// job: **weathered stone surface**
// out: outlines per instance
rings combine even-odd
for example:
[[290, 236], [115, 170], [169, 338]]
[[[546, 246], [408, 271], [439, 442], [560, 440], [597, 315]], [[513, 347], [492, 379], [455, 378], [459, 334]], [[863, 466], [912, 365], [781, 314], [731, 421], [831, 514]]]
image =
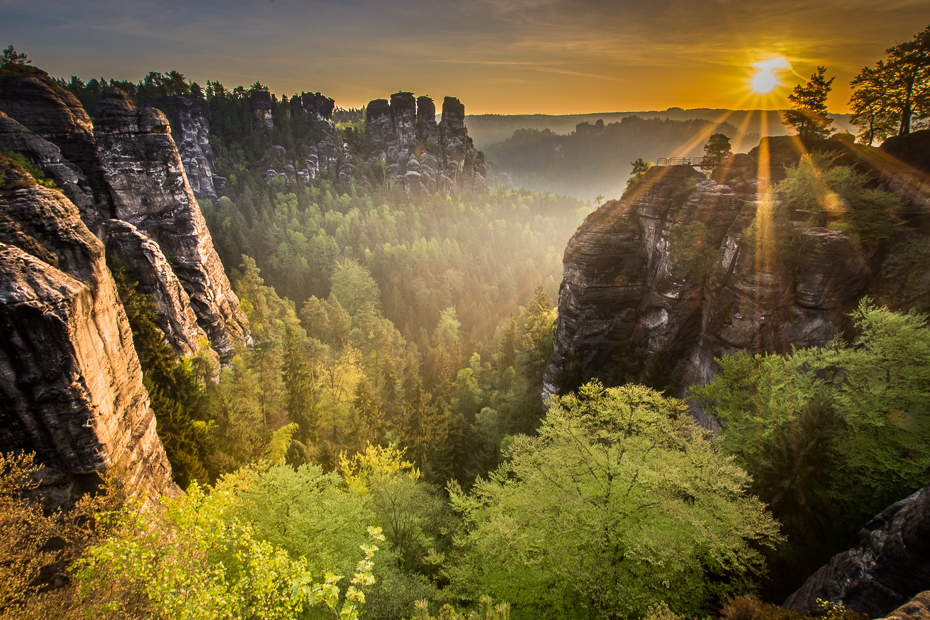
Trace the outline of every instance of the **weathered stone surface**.
[[213, 200], [217, 199], [217, 190], [214, 185], [216, 170], [215, 156], [209, 141], [210, 132], [203, 101], [194, 97], [182, 96], [168, 96], [164, 100], [172, 126], [172, 135], [194, 195], [199, 199], [208, 198]]
[[269, 129], [273, 127], [273, 104], [271, 92], [257, 90], [250, 93], [250, 102], [251, 108], [256, 119], [265, 123]]
[[165, 335], [169, 343], [178, 354], [190, 357], [198, 353], [201, 348], [201, 342], [207, 340], [207, 336], [197, 323], [197, 318], [190, 304], [190, 299], [158, 245], [146, 237], [132, 225], [119, 220], [109, 220], [106, 224], [105, 242], [108, 255], [115, 255], [127, 263], [131, 270], [131, 275], [138, 283], [138, 292], [154, 297], [157, 308], [154, 323]]
[[207, 335], [213, 348], [225, 363], [231, 358], [234, 344], [248, 339], [247, 321], [238, 307], [238, 300], [229, 285], [196, 200], [188, 183], [178, 154], [169, 132], [167, 119], [160, 111], [149, 108], [137, 109], [123, 92], [111, 87], [105, 91], [95, 114], [95, 134], [99, 148], [101, 162], [113, 201], [115, 218], [130, 223], [160, 247], [164, 255], [172, 260], [175, 273], [187, 292], [200, 326]]
[[884, 618], [884, 620], [930, 620], [930, 591], [924, 591], [919, 594]]
[[304, 112], [311, 115], [319, 121], [331, 122], [335, 104], [334, 99], [325, 96], [318, 92], [312, 93], [303, 93], [301, 96], [301, 106]]
[[0, 110], [39, 136], [59, 147], [63, 159], [77, 166], [86, 178], [94, 196], [95, 209], [82, 208], [81, 215], [88, 227], [96, 233], [100, 224], [112, 216], [110, 198], [100, 165], [91, 121], [75, 97], [43, 72], [37, 70], [30, 75], [15, 78], [0, 76]]
[[[443, 104], [442, 122], [436, 124], [436, 106], [431, 98], [424, 96], [416, 97], [408, 91], [392, 94], [390, 102], [384, 99], [371, 100], [366, 111], [366, 128], [380, 156], [386, 163], [389, 176], [396, 182], [403, 185], [408, 192], [444, 192], [481, 190], [489, 185], [512, 184], [508, 176], [499, 174], [480, 152], [476, 151], [464, 125], [464, 106], [455, 97], [446, 97]], [[417, 178], [411, 177], [410, 172], [419, 174]]]
[[[687, 165], [652, 169], [633, 190], [628, 190], [620, 201], [611, 201], [589, 216], [566, 246], [554, 349], [545, 374], [545, 392], [555, 394], [563, 383], [597, 377], [609, 381], [619, 352], [644, 362], [663, 355], [682, 395], [689, 385], [708, 383], [718, 371], [714, 358], [741, 349], [756, 353], [789, 351], [792, 346], [824, 345], [847, 327], [847, 314], [875, 277], [866, 254], [843, 233], [799, 224], [793, 227], [794, 247], [779, 247], [765, 216], [770, 208], [754, 191], [759, 181], [748, 176], [749, 162], [742, 161], [718, 175], [745, 190], [740, 192], [711, 180]], [[705, 236], [699, 247], [671, 247], [670, 235], [673, 225], [693, 226], [700, 222]]]
[[[859, 534], [859, 545], [834, 557], [806, 581], [804, 585], [786, 600], [784, 607], [812, 613], [820, 611], [817, 598], [841, 603], [853, 611], [873, 617], [880, 617], [891, 612], [925, 589], [930, 582], [930, 485], [907, 498], [890, 506], [868, 523]], [[928, 603], [926, 592], [923, 596], [923, 605]]]
[[903, 136], [896, 136], [885, 141], [879, 150], [869, 151], [870, 161], [878, 171], [879, 179], [895, 191], [907, 197], [910, 203], [910, 213], [930, 213], [930, 130], [922, 130]]
[[78, 208], [83, 217], [95, 219], [97, 214], [92, 191], [82, 171], [77, 166], [66, 161], [61, 155], [59, 148], [26, 128], [2, 112], [0, 112], [0, 151], [8, 149], [21, 153], [34, 165], [45, 172]]
[[141, 370], [133, 346], [131, 332], [105, 261], [103, 244], [84, 226], [76, 207], [59, 192], [34, 185], [25, 189], [0, 191], [0, 209], [8, 220], [18, 223], [18, 234], [12, 237], [0, 231], [0, 374], [0, 445], [5, 450], [36, 451], [38, 460], [48, 467], [43, 493], [50, 504], [67, 505], [99, 481], [96, 474], [117, 466], [123, 469], [132, 488], [151, 497], [178, 492], [171, 480], [171, 469], [155, 430], [155, 421], [142, 380]]

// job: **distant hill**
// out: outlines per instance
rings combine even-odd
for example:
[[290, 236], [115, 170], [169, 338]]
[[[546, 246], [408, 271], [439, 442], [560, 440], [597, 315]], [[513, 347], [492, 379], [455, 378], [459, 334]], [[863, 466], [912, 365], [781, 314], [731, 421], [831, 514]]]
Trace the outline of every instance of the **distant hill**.
[[[662, 112], [616, 113], [553, 116], [543, 115], [481, 115], [465, 117], [469, 135], [491, 160], [512, 177], [516, 186], [568, 195], [589, 200], [601, 195], [609, 199], [620, 197], [631, 169], [631, 162], [639, 157], [654, 163], [660, 157], [691, 157], [703, 155], [703, 146], [712, 133], [721, 133], [730, 138], [733, 152], [747, 152], [758, 145], [761, 137], [788, 134], [779, 111], [745, 111], [673, 108]], [[849, 115], [834, 115], [838, 132], [853, 129], [848, 122]]]
[[[568, 134], [575, 130], [576, 125], [585, 122], [593, 124], [600, 119], [606, 124], [619, 122], [622, 118], [635, 115], [644, 118], [668, 118], [674, 120], [701, 119], [716, 122], [726, 122], [736, 127], [744, 134], [783, 135], [788, 133], [781, 121], [781, 111], [708, 109], [704, 108], [690, 109], [671, 108], [661, 111], [612, 112], [569, 115], [549, 115], [537, 114], [515, 115], [470, 115], [465, 118], [469, 133], [478, 149], [485, 150], [488, 146], [509, 139], [517, 129], [546, 129], [559, 134]], [[834, 114], [834, 123], [838, 130], [856, 132], [848, 121], [850, 114]]]

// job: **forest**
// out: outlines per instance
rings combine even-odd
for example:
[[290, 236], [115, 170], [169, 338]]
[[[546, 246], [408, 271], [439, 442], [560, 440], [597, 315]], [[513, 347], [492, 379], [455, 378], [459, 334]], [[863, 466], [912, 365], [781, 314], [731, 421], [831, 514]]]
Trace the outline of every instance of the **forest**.
[[[299, 110], [300, 96], [272, 98], [273, 127], [255, 120], [248, 97], [265, 86], [227, 88], [214, 81], [202, 88], [174, 70], [134, 82], [59, 80], [91, 114], [105, 86], [116, 86], [157, 108], [166, 96], [185, 95], [204, 101], [219, 173], [230, 183], [217, 199], [199, 201], [212, 238], [250, 326], [252, 343], [239, 345], [230, 363], [219, 368], [206, 353], [178, 358], [156, 326], [154, 300], [138, 291], [137, 275], [118, 254], [106, 257], [128, 318], [157, 424], [180, 493], [152, 507], [129, 495], [117, 470], [69, 511], [46, 512], [32, 499], [41, 467], [30, 455], [0, 455], [0, 518], [6, 533], [0, 551], [0, 618], [369, 618], [373, 619], [698, 618], [799, 620], [808, 616], [778, 608], [765, 594], [790, 589], [851, 540], [868, 518], [925, 484], [930, 465], [930, 330], [926, 314], [889, 311], [864, 298], [849, 318], [855, 335], [782, 355], [737, 353], [719, 358], [720, 375], [682, 400], [651, 386], [593, 380], [543, 401], [542, 376], [552, 350], [563, 248], [593, 208], [589, 202], [547, 192], [498, 186], [461, 193], [410, 194], [389, 178], [374, 153], [362, 110], [335, 110], [333, 132], [356, 164], [352, 177], [340, 179], [333, 167], [312, 181], [264, 178], [276, 145], [300, 159], [330, 128]], [[710, 133], [712, 123], [630, 118], [571, 138], [533, 130], [520, 132], [490, 156], [525, 162], [526, 181], [563, 174], [588, 188], [634, 158]], [[829, 189], [859, 214], [845, 229], [861, 243], [877, 246], [894, 232], [901, 200], [827, 158], [806, 157], [768, 195], [787, 210]], [[608, 137], [623, 134], [636, 155], [603, 156], [605, 166], [580, 176], [569, 165], [574, 149], [613, 151]], [[722, 422], [716, 434], [696, 424], [688, 405], [705, 408]], [[858, 116], [870, 143], [879, 118], [887, 131], [896, 114]], [[827, 602], [822, 611], [832, 619], [857, 620], [858, 614]], [[67, 565], [63, 581], [50, 588], [42, 573]], [[9, 153], [3, 165], [42, 176]], [[2, 66], [25, 64], [10, 46]]]
[[516, 183], [526, 187], [591, 199], [598, 195], [613, 199], [620, 198], [629, 174], [629, 163], [637, 158], [653, 161], [665, 157], [690, 157], [700, 155], [705, 141], [711, 134], [719, 133], [728, 137], [739, 151], [744, 143], [748, 149], [758, 143], [759, 135], [744, 135], [729, 122], [718, 123], [707, 120], [674, 120], [667, 118], [645, 118], [633, 115], [625, 117], [614, 123], [580, 123], [572, 133], [564, 135], [545, 129], [523, 129], [515, 131], [512, 137], [487, 148], [488, 155], [512, 175]]

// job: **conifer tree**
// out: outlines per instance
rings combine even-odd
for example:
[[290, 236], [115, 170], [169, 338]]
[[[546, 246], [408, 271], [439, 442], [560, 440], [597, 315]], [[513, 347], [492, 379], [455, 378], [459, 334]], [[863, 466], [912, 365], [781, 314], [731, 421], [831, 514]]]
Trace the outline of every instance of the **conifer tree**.
[[788, 97], [795, 109], [784, 111], [784, 122], [796, 130], [802, 141], [827, 138], [832, 133], [830, 129], [833, 119], [827, 115], [826, 99], [832, 89], [831, 85], [835, 78], [825, 79], [826, 68], [821, 65], [806, 84], [796, 86]]

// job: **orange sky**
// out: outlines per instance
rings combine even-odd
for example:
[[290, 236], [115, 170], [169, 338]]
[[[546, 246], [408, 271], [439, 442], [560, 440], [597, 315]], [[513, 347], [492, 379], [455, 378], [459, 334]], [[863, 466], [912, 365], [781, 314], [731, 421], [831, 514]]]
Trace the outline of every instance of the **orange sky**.
[[[0, 0], [0, 45], [11, 44], [54, 76], [100, 77], [138, 80], [149, 71], [177, 70], [196, 81], [218, 80], [228, 87], [260, 81], [278, 95], [320, 90], [343, 107], [356, 107], [402, 89], [440, 99], [451, 94], [465, 102], [467, 113], [540, 113], [553, 114], [682, 108], [785, 108], [791, 87], [809, 77], [819, 64], [837, 76], [829, 103], [832, 112], [847, 112], [850, 79], [863, 67], [881, 59], [885, 48], [911, 37], [930, 23], [928, 0], [785, 0], [761, 3], [750, 0], [637, 0], [330, 0]], [[787, 57], [792, 68], [781, 74], [783, 85], [765, 99], [750, 96], [751, 64], [777, 56]]]

